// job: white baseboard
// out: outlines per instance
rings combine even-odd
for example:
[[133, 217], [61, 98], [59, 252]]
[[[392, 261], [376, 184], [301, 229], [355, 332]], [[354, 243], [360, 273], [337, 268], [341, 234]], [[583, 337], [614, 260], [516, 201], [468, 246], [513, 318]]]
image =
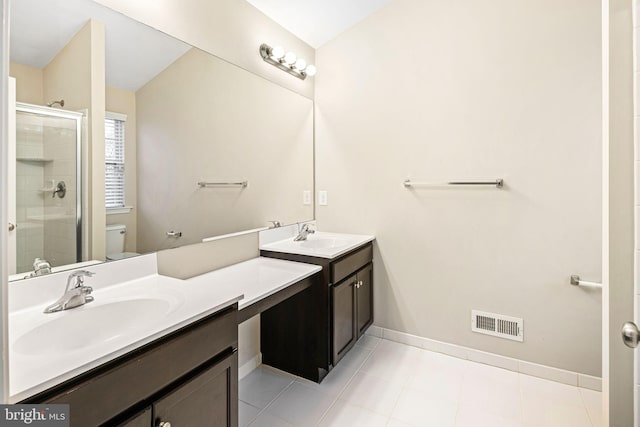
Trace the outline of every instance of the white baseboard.
[[463, 359], [498, 367], [528, 375], [534, 376], [561, 383], [602, 392], [602, 382], [601, 378], [520, 360], [449, 343], [438, 341], [372, 325], [365, 334], [445, 354]]
[[262, 364], [262, 354], [258, 352], [258, 354], [238, 368], [238, 379], [240, 380], [246, 376]]

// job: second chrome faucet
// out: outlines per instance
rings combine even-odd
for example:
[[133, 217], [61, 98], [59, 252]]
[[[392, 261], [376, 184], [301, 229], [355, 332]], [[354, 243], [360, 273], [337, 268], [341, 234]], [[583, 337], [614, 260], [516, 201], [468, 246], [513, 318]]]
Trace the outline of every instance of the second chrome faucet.
[[311, 234], [315, 233], [315, 230], [311, 228], [309, 224], [303, 224], [300, 230], [298, 235], [294, 238], [294, 241], [302, 241], [307, 240], [308, 235]]

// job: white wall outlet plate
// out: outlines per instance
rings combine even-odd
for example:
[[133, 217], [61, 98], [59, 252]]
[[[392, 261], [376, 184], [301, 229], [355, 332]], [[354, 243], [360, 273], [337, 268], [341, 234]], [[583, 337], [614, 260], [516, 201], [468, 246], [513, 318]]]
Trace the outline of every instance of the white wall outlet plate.
[[303, 205], [311, 205], [312, 198], [310, 190], [304, 190], [303, 193]]
[[328, 205], [328, 198], [327, 191], [325, 190], [320, 190], [318, 200], [319, 198], [319, 205], [324, 206]]

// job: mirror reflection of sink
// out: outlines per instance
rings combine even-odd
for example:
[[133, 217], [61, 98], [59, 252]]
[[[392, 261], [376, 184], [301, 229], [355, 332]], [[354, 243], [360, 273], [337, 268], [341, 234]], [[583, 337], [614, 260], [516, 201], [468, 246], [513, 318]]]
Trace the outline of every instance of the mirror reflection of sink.
[[321, 249], [331, 249], [349, 245], [349, 241], [344, 239], [336, 238], [317, 238], [313, 239], [308, 237], [308, 240], [297, 242], [300, 246], [308, 248]]
[[54, 314], [51, 320], [26, 332], [15, 341], [13, 347], [16, 352], [29, 355], [42, 354], [43, 351], [50, 352], [67, 352], [89, 347], [115, 339], [131, 331], [154, 323], [176, 308], [169, 300], [153, 298], [140, 298], [113, 302], [92, 306], [91, 303], [78, 308]]

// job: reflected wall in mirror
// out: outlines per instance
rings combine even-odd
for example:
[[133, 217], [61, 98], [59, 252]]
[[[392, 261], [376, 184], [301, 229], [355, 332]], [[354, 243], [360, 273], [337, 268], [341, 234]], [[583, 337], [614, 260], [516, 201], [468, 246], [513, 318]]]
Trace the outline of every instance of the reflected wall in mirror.
[[[137, 254], [200, 242], [203, 238], [267, 226], [270, 219], [285, 224], [313, 219], [313, 206], [303, 204], [303, 191], [313, 191], [313, 101], [265, 79], [88, 0], [12, 0], [11, 5], [11, 55], [10, 74], [16, 81], [16, 129], [14, 165], [16, 172], [10, 187], [16, 200], [14, 217], [9, 221], [18, 225], [10, 238], [15, 279], [33, 272], [35, 258], [46, 259], [54, 269], [63, 269], [76, 262], [114, 260]], [[62, 121], [70, 114], [78, 118], [79, 127]], [[180, 237], [167, 235], [171, 232], [181, 233]], [[66, 186], [64, 197], [59, 184]]]

